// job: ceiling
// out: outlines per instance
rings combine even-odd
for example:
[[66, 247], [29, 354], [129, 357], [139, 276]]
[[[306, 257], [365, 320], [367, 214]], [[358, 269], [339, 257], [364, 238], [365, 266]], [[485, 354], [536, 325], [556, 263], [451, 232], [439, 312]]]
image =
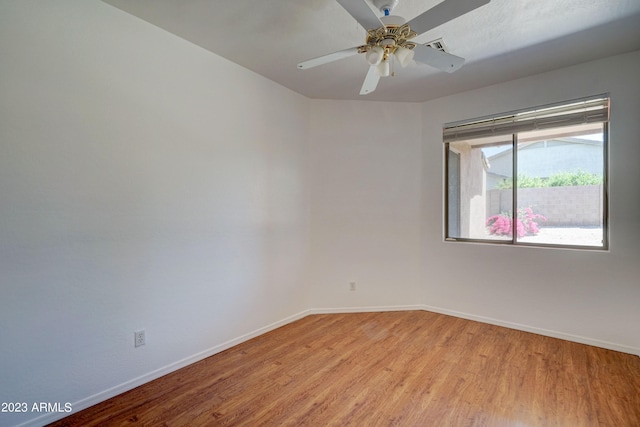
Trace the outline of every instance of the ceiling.
[[[361, 54], [307, 70], [299, 70], [296, 65], [305, 60], [344, 49], [364, 44], [365, 32], [349, 14], [334, 0], [102, 0], [310, 98], [420, 102], [595, 59], [640, 49], [640, 0], [492, 0], [489, 4], [412, 39], [423, 44], [442, 37], [450, 53], [467, 59], [463, 68], [451, 74], [438, 71], [426, 65], [413, 63], [405, 68], [395, 67], [395, 76], [382, 78], [375, 92], [364, 96], [358, 94], [369, 66]], [[439, 3], [442, 0], [401, 0], [392, 13], [410, 19]]]

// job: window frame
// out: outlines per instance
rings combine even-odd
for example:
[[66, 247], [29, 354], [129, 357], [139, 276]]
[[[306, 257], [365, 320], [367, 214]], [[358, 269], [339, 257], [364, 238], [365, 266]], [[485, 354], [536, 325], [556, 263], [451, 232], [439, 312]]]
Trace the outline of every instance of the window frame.
[[[447, 124], [443, 125], [444, 167], [444, 242], [479, 243], [501, 245], [563, 249], [572, 249], [596, 251], [609, 251], [609, 149], [610, 97], [608, 93], [595, 96], [538, 107], [525, 109], [513, 112]], [[449, 166], [450, 162], [449, 153], [456, 150], [450, 147], [451, 141], [445, 141], [445, 130], [462, 125], [478, 123], [493, 120], [497, 118], [515, 116], [519, 114], [532, 112], [549, 108], [561, 107], [580, 102], [588, 102], [597, 99], [606, 99], [607, 105], [607, 118], [598, 122], [602, 123], [602, 171], [603, 176], [602, 187], [602, 244], [597, 246], [592, 245], [541, 243], [518, 241], [514, 220], [512, 223], [513, 229], [510, 239], [487, 239], [450, 236], [450, 197], [449, 193], [450, 177]], [[518, 185], [517, 181], [518, 169], [518, 134], [523, 131], [518, 131], [511, 134], [512, 164], [513, 183], [512, 188], [512, 212], [517, 212]], [[460, 165], [458, 163], [458, 175], [462, 173]], [[458, 210], [458, 219], [461, 212]]]

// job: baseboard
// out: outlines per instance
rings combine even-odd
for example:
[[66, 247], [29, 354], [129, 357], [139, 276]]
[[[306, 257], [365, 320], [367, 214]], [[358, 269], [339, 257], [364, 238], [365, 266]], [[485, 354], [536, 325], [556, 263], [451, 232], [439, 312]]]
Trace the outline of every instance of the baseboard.
[[424, 306], [420, 305], [403, 305], [401, 306], [379, 306], [357, 307], [348, 307], [326, 308], [316, 308], [310, 309], [308, 314], [329, 314], [350, 313], [373, 312], [398, 311], [424, 310]]
[[[72, 404], [73, 412], [77, 412], [104, 401], [175, 371], [204, 359], [246, 341], [312, 314], [312, 310], [306, 310], [293, 315], [213, 347], [165, 366], [131, 380], [118, 385], [83, 399]], [[50, 413], [20, 424], [14, 427], [38, 427], [62, 419], [70, 414]]]
[[452, 316], [508, 328], [564, 340], [608, 349], [621, 352], [640, 356], [640, 348], [629, 346], [619, 344], [571, 334], [529, 326], [527, 325], [481, 316], [427, 305], [421, 305], [423, 310]]
[[330, 308], [317, 308], [309, 310], [309, 314], [319, 314], [369, 312], [416, 310], [422, 310], [480, 322], [536, 334], [565, 340], [635, 355], [640, 356], [640, 348], [628, 346], [606, 341], [560, 332], [502, 320], [432, 306], [420, 304], [421, 305], [394, 306], [352, 307]]
[[[158, 378], [218, 353], [253, 338], [312, 314], [328, 314], [370, 312], [401, 311], [422, 310], [480, 322], [551, 337], [640, 356], [640, 348], [633, 347], [535, 327], [467, 313], [426, 305], [384, 306], [352, 307], [317, 308], [308, 309], [223, 343], [116, 386], [83, 399], [72, 404], [75, 413]], [[18, 425], [15, 427], [39, 427], [63, 418], [69, 414], [52, 413], [41, 416]]]

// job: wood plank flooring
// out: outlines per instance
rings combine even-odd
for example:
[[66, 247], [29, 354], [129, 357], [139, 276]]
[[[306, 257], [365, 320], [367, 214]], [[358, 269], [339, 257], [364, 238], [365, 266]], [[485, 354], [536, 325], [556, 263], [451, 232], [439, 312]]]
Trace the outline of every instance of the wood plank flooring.
[[471, 426], [510, 427], [555, 426], [570, 427], [589, 426], [640, 427], [640, 357], [424, 311], [394, 312], [312, 315], [270, 332], [54, 423], [49, 426], [417, 426]]

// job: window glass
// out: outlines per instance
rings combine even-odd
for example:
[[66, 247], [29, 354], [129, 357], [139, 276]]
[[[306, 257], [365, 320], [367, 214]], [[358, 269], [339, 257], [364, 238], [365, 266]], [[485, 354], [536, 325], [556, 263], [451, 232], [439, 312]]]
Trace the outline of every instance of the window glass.
[[[512, 240], [510, 227], [505, 228], [505, 220], [496, 218], [496, 223], [489, 226], [498, 231], [494, 233], [488, 233], [488, 226], [487, 205], [498, 195], [488, 191], [503, 180], [511, 179], [513, 172], [511, 157], [512, 138], [507, 139], [503, 138], [486, 138], [458, 141], [448, 144], [448, 200], [449, 204], [448, 219], [449, 237], [475, 239]], [[503, 155], [506, 160], [490, 170], [489, 158], [495, 155]], [[498, 206], [498, 213], [509, 215], [510, 204], [503, 209]], [[505, 197], [503, 203], [509, 203]]]
[[540, 135], [535, 132], [517, 134], [517, 166], [518, 170], [516, 195], [518, 210], [518, 217], [516, 239], [522, 242], [533, 243], [586, 246], [602, 246], [604, 242], [604, 151], [603, 124], [597, 124], [597, 129], [591, 126], [584, 130], [582, 125], [562, 129], [562, 133]]
[[[569, 124], [556, 127], [546, 125], [543, 129], [465, 139], [450, 136], [450, 141], [445, 144], [446, 174], [446, 217], [445, 237], [450, 240], [464, 240], [531, 245], [595, 248], [607, 248], [606, 220], [607, 216], [606, 169], [607, 137], [607, 121], [598, 121], [594, 123]], [[488, 135], [485, 131], [478, 131], [479, 127], [485, 126], [486, 120], [479, 125], [473, 122], [467, 134]]]

